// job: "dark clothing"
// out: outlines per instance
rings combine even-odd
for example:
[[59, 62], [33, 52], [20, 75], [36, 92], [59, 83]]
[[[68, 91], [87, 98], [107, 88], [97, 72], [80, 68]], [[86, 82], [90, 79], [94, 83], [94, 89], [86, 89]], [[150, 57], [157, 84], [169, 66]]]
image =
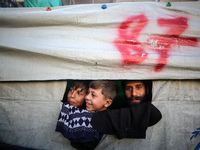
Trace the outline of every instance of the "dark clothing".
[[138, 104], [124, 108], [116, 109], [108, 109], [104, 111], [95, 113], [92, 119], [91, 123], [94, 129], [98, 131], [103, 134], [109, 134], [116, 135], [118, 139], [129, 138], [143, 138], [143, 140], [146, 136], [146, 131], [149, 125], [150, 126], [155, 125], [162, 117], [161, 113], [160, 112], [151, 102], [146, 102], [144, 103]]
[[75, 142], [71, 141], [71, 145], [75, 148], [79, 150], [94, 150], [98, 145], [103, 135], [104, 134], [99, 134], [99, 139], [95, 140], [96, 141], [84, 142], [86, 143]]

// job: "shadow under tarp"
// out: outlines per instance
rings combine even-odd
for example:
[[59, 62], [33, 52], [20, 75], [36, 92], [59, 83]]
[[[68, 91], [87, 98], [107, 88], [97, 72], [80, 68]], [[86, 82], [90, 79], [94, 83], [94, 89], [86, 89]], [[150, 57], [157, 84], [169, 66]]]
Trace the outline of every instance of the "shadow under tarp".
[[[117, 95], [112, 104], [109, 108], [114, 109], [114, 108], [118, 108], [125, 107], [126, 105], [125, 99], [122, 87], [121, 82], [120, 80], [115, 80], [116, 84], [117, 82], [118, 87], [118, 91]], [[66, 102], [67, 100], [67, 95], [71, 86], [71, 82], [72, 84], [73, 80], [67, 80], [67, 85], [66, 90], [64, 94], [62, 102]], [[150, 85], [149, 86], [151, 92], [152, 89], [152, 81], [150, 81]], [[151, 96], [152, 98], [152, 93]]]
[[0, 143], [0, 149], [3, 150], [35, 150], [37, 149], [28, 148], [17, 146], [3, 143]]

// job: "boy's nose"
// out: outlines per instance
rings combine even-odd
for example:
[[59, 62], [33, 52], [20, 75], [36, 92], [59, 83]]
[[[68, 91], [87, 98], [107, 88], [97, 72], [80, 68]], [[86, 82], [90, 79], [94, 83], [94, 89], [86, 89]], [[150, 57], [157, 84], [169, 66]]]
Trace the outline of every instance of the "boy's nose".
[[71, 95], [71, 97], [75, 97], [76, 92], [74, 90]]
[[89, 95], [88, 93], [85, 97], [85, 100], [89, 100]]
[[88, 98], [88, 93], [85, 97], [85, 100], [89, 99]]

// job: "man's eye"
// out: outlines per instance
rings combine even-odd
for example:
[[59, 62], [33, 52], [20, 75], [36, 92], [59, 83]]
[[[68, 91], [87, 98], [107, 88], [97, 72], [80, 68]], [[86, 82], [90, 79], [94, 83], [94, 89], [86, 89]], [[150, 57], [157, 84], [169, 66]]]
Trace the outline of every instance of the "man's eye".
[[142, 88], [141, 86], [137, 86], [137, 88], [138, 90]]
[[70, 88], [70, 92], [73, 92], [75, 90], [71, 89]]
[[130, 87], [126, 87], [125, 90], [127, 91], [131, 91], [132, 88]]

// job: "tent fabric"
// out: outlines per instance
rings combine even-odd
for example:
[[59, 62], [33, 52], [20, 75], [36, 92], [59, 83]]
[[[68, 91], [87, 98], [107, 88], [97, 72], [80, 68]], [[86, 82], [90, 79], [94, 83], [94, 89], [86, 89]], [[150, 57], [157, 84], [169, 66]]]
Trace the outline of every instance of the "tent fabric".
[[58, 7], [52, 7], [50, 11], [46, 11], [46, 7], [36, 8], [10, 8], [0, 9], [0, 16], [1, 20], [0, 27], [0, 81], [58, 80], [67, 79], [166, 79], [200, 79], [200, 51], [199, 47], [200, 31], [199, 25], [200, 19], [200, 2], [172, 2], [171, 7], [167, 7], [165, 2], [147, 2], [143, 3], [135, 2], [128, 2], [126, 3], [108, 3], [106, 9], [102, 9], [102, 4], [73, 5]]
[[55, 134], [55, 129], [58, 117], [61, 107], [61, 101], [63, 97], [66, 88], [67, 82], [65, 81], [49, 81], [47, 82], [6, 82], [0, 83], [0, 139], [1, 143], [4, 143], [22, 147], [37, 149], [50, 149], [52, 140], [53, 142], [58, 135]]
[[[65, 91], [67, 83], [66, 81], [51, 81], [47, 82], [0, 82], [0, 141], [3, 143], [34, 149], [53, 150], [73, 150], [74, 148], [70, 145], [70, 141], [62, 136], [63, 135], [55, 131], [56, 125], [58, 117], [62, 104], [61, 100]], [[147, 128], [146, 139], [125, 139], [119, 140], [114, 136], [108, 135], [104, 137], [95, 150], [127, 150], [134, 149], [147, 150], [145, 149], [154, 150], [160, 149], [164, 150], [179, 149], [183, 150], [194, 149], [200, 141], [200, 137], [199, 135], [192, 139], [190, 139], [195, 131], [200, 127], [200, 80], [173, 81], [168, 80], [164, 81], [153, 81], [153, 98], [152, 102], [161, 112], [163, 117], [157, 124], [151, 127]]]
[[52, 7], [50, 11], [46, 11], [46, 7], [30, 8], [0, 8], [0, 66], [0, 141], [3, 143], [35, 149], [54, 150], [62, 150], [69, 149], [73, 150], [68, 139], [63, 138], [61, 134], [55, 132], [56, 125], [67, 83], [66, 79], [114, 79], [118, 80], [123, 79], [156, 79], [153, 82], [153, 98], [152, 102], [161, 112], [163, 117], [157, 124], [147, 129], [146, 135], [146, 139], [125, 139], [119, 140], [113, 136], [107, 136], [101, 141], [96, 150], [121, 150], [138, 149], [143, 150], [148, 149], [152, 150], [159, 149], [165, 150], [178, 149], [184, 150], [193, 149], [199, 145], [200, 141], [200, 136], [193, 137], [194, 133], [200, 126], [200, 70], [200, 53], [199, 48], [200, 30], [199, 26], [200, 20], [200, 2], [192, 2], [172, 3], [171, 7], [167, 7], [165, 2], [159, 3], [152, 2], [140, 3], [117, 3], [107, 4], [107, 9], [102, 9], [101, 4], [74, 5], [58, 7]]

